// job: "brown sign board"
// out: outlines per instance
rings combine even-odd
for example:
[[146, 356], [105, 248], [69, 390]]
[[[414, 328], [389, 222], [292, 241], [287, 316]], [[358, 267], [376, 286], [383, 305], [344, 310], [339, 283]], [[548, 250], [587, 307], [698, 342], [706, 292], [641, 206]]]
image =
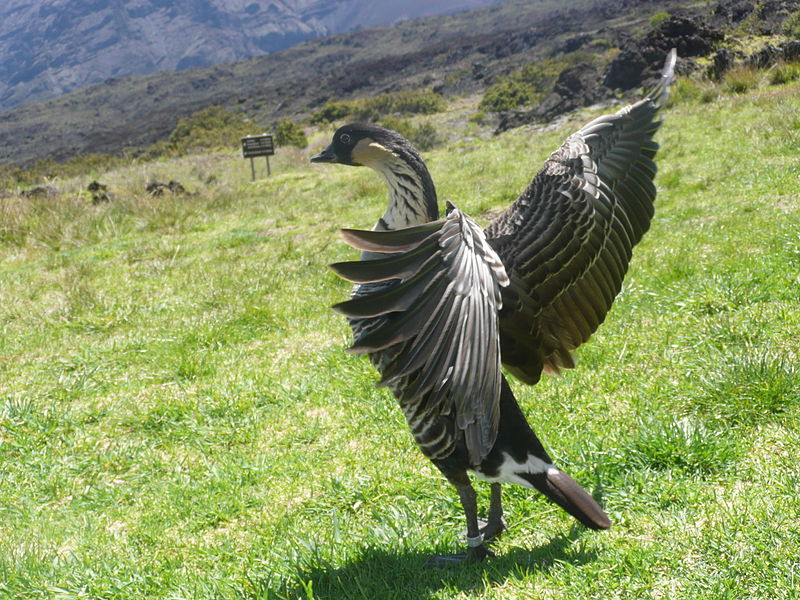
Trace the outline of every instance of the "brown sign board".
[[274, 155], [274, 146], [272, 134], [263, 134], [259, 135], [241, 137], [243, 158], [251, 158], [257, 156], [267, 156]]

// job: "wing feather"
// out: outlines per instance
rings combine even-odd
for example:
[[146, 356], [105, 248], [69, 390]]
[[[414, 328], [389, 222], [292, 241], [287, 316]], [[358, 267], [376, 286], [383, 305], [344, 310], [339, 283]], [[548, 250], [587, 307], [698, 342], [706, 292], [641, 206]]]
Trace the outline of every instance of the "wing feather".
[[659, 86], [643, 99], [612, 114], [599, 117], [568, 138], [559, 150], [553, 153], [522, 195], [486, 229], [486, 237], [506, 267], [512, 285], [502, 290], [504, 306], [499, 322], [503, 364], [524, 381], [535, 384], [543, 370], [555, 373], [574, 364], [570, 352], [586, 341], [603, 321], [621, 287], [634, 248], [649, 227], [656, 191], [653, 179], [657, 171], [654, 159], [659, 145], [651, 138], [659, 127], [658, 112], [663, 107], [673, 74], [675, 55], [673, 50], [668, 57]]
[[[381, 355], [377, 361], [382, 377], [379, 384], [391, 387], [401, 403], [411, 407], [415, 418], [433, 418], [451, 413], [457, 427], [464, 432], [470, 460], [477, 465], [493, 448], [499, 422], [500, 356], [499, 312], [502, 307], [501, 288], [509, 283], [503, 264], [486, 240], [481, 228], [450, 204], [447, 217], [433, 224], [390, 232], [349, 230], [342, 236], [353, 246], [373, 252], [393, 253], [380, 259], [334, 264], [333, 269], [343, 277], [362, 284], [352, 299], [335, 306], [336, 310], [355, 319], [372, 319], [362, 335], [358, 335], [351, 351]], [[386, 282], [374, 291], [370, 286], [376, 282]]]

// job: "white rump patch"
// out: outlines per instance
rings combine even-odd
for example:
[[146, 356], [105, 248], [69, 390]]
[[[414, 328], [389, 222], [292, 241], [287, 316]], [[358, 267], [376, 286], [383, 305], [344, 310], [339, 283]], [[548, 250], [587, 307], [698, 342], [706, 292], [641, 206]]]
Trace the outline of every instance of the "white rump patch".
[[473, 471], [478, 478], [491, 483], [510, 483], [533, 489], [532, 483], [520, 476], [522, 474], [538, 474], [545, 473], [554, 474], [559, 472], [557, 468], [552, 464], [548, 463], [537, 457], [529, 454], [526, 462], [517, 462], [507, 453], [503, 454], [504, 459], [496, 476], [489, 476], [477, 470]]

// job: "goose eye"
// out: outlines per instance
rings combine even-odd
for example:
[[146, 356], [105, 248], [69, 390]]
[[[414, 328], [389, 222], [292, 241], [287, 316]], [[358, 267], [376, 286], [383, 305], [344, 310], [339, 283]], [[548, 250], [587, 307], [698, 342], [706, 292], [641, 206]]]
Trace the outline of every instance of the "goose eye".
[[349, 144], [351, 141], [351, 136], [348, 134], [342, 134], [340, 137], [340, 141], [344, 144]]

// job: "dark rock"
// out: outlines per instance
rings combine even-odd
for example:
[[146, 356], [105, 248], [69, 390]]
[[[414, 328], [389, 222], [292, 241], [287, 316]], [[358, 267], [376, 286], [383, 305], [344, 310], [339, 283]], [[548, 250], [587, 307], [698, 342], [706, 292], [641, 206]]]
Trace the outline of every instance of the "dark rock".
[[757, 68], [762, 69], [770, 67], [780, 62], [792, 62], [800, 60], [800, 40], [792, 40], [776, 46], [772, 44], [768, 44], [747, 58], [747, 63]]
[[580, 49], [594, 39], [592, 35], [586, 34], [579, 35], [568, 38], [559, 49], [557, 53], [569, 53]]
[[725, 73], [732, 68], [736, 59], [736, 55], [732, 50], [725, 48], [716, 51], [713, 57], [713, 63], [708, 70], [708, 76], [714, 80], [720, 80]]
[[582, 107], [591, 105], [611, 97], [613, 93], [607, 88], [599, 84], [600, 74], [596, 66], [586, 63], [580, 63], [561, 72], [550, 95], [538, 106], [530, 111], [512, 111], [501, 114], [496, 133], [500, 133], [509, 129], [533, 122], [546, 122], [566, 113]]
[[751, 65], [757, 68], [762, 69], [766, 68], [775, 64], [783, 59], [783, 52], [782, 48], [771, 44], [767, 44], [748, 58], [747, 62]]
[[711, 14], [711, 21], [720, 26], [732, 26], [745, 25], [746, 20], [746, 28], [754, 33], [765, 35], [772, 35], [781, 32], [783, 22], [788, 15], [800, 8], [800, 2], [796, 0], [761, 0], [757, 2], [750, 0], [720, 0], [715, 6]]
[[724, 38], [724, 34], [693, 19], [687, 17], [671, 16], [663, 21], [639, 40], [633, 40], [626, 44], [621, 51], [610, 63], [603, 78], [603, 85], [615, 89], [628, 90], [642, 85], [650, 80], [658, 77], [667, 53], [673, 48], [677, 49], [678, 56], [682, 59], [707, 55], [714, 51], [715, 45]]
[[146, 191], [152, 196], [161, 196], [167, 191], [175, 195], [181, 195], [186, 193], [184, 186], [179, 182], [175, 180], [171, 180], [166, 184], [154, 180], [149, 182], [146, 186]]
[[37, 198], [54, 197], [59, 195], [59, 190], [53, 186], [37, 186], [28, 190], [24, 190], [20, 192], [20, 195], [27, 198]]
[[783, 57], [785, 61], [790, 62], [796, 62], [800, 61], [800, 40], [792, 40], [782, 44], [783, 53]]
[[86, 188], [91, 194], [92, 200], [92, 204], [96, 205], [102, 203], [109, 202], [110, 200], [106, 185], [102, 184], [95, 180], [93, 180]]

